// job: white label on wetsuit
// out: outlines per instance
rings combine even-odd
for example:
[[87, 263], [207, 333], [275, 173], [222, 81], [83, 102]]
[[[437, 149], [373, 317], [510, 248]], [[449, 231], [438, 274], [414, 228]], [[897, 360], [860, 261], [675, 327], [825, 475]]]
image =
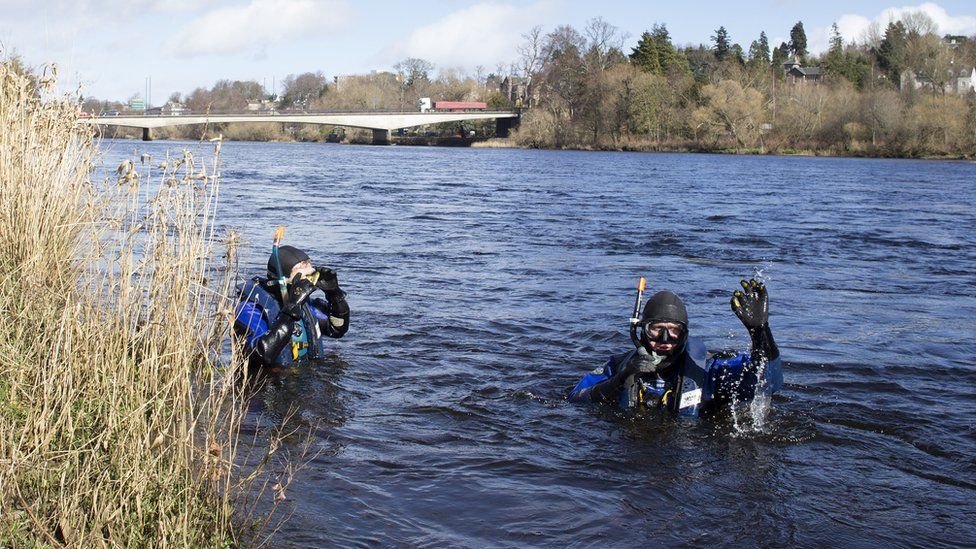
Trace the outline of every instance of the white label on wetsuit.
[[679, 408], [683, 408], [695, 406], [700, 403], [701, 397], [701, 389], [697, 389], [682, 393], [679, 405]]

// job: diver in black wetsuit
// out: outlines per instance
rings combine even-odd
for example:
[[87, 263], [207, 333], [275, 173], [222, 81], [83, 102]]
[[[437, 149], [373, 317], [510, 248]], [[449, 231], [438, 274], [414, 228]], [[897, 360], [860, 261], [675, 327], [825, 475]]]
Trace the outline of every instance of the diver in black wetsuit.
[[[251, 352], [251, 365], [281, 366], [305, 359], [318, 359], [324, 356], [323, 337], [342, 338], [349, 329], [350, 311], [345, 292], [340, 288], [336, 272], [329, 268], [313, 266], [309, 257], [305, 252], [291, 246], [281, 246], [278, 253], [281, 269], [286, 275], [286, 290], [282, 292], [276, 275], [277, 265], [273, 256], [268, 262], [268, 278], [256, 277], [239, 287], [240, 299], [236, 312], [235, 330], [244, 340], [246, 351]], [[316, 291], [321, 291], [326, 298], [314, 297]]]
[[674, 414], [693, 416], [707, 415], [733, 402], [751, 399], [757, 390], [773, 393], [782, 386], [782, 367], [779, 353], [768, 324], [768, 296], [765, 286], [754, 279], [740, 282], [743, 289], [734, 291], [731, 301], [731, 308], [746, 327], [752, 339], [752, 353], [709, 357], [703, 342], [689, 336], [689, 325], [685, 305], [678, 296], [668, 291], [658, 292], [649, 299], [641, 315], [639, 344], [635, 350], [614, 356], [603, 366], [587, 374], [567, 395], [569, 400], [615, 403], [624, 408], [644, 407], [665, 409]]

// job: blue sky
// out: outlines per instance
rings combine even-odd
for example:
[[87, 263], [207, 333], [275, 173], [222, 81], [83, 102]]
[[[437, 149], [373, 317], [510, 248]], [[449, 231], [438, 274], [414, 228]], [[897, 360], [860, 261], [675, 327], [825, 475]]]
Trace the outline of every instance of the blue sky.
[[646, 1], [594, 2], [570, 0], [476, 1], [451, 0], [356, 2], [349, 0], [0, 0], [0, 42], [5, 53], [15, 50], [32, 65], [57, 61], [62, 84], [72, 89], [80, 84], [84, 94], [121, 101], [144, 90], [146, 77], [152, 77], [152, 102], [159, 105], [171, 92], [211, 86], [218, 79], [254, 79], [270, 86], [289, 74], [319, 70], [329, 76], [389, 69], [396, 61], [408, 57], [424, 57], [440, 67], [458, 67], [470, 71], [480, 64], [489, 71], [516, 59], [515, 47], [522, 33], [537, 24], [549, 30], [562, 23], [582, 28], [590, 18], [600, 16], [629, 35], [626, 50], [655, 22], [666, 23], [676, 44], [706, 42], [720, 24], [745, 48], [765, 29], [773, 46], [788, 39], [789, 30], [796, 21], [803, 20], [813, 52], [825, 47], [829, 26], [837, 21], [847, 41], [856, 40], [872, 21], [883, 24], [909, 9], [926, 11], [945, 33], [976, 35], [976, 3], [972, 0], [940, 0], [936, 2], [850, 1], [829, 0], [699, 1], [671, 2]]

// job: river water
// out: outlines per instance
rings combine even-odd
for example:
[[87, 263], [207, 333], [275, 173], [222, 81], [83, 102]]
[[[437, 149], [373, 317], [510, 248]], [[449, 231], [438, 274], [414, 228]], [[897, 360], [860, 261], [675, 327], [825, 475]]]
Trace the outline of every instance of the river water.
[[[976, 544], [976, 213], [976, 164], [962, 162], [387, 147], [225, 142], [220, 224], [241, 231], [250, 273], [263, 272], [275, 225], [288, 225], [286, 243], [305, 248], [317, 262], [336, 267], [353, 310], [351, 331], [333, 343], [329, 361], [284, 373], [257, 394], [244, 432], [275, 425], [294, 407], [293, 425], [312, 427], [315, 456], [290, 487], [285, 505], [291, 517], [273, 540], [276, 545], [631, 546], [640, 544], [739, 545]], [[728, 307], [729, 294], [743, 277], [762, 276], [770, 291], [771, 325], [784, 359], [785, 385], [768, 410], [700, 423], [685, 423], [568, 403], [561, 397], [584, 373], [631, 346], [626, 331], [637, 278], [646, 275], [650, 290], [672, 289], [687, 302], [692, 332], [714, 349], [749, 348], [748, 336]], [[157, 155], [192, 143], [105, 141], [107, 166], [139, 149]]]

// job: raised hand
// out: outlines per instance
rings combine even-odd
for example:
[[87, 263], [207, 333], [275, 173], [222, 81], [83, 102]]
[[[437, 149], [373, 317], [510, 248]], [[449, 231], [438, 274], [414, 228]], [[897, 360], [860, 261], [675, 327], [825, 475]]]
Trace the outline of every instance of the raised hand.
[[732, 310], [750, 332], [768, 325], [768, 297], [765, 285], [751, 278], [749, 281], [743, 280], [739, 282], [743, 289], [734, 291], [730, 303]]
[[324, 267], [317, 267], [318, 279], [315, 286], [317, 287], [327, 294], [338, 291], [340, 289], [337, 278], [337, 274], [335, 270]]

